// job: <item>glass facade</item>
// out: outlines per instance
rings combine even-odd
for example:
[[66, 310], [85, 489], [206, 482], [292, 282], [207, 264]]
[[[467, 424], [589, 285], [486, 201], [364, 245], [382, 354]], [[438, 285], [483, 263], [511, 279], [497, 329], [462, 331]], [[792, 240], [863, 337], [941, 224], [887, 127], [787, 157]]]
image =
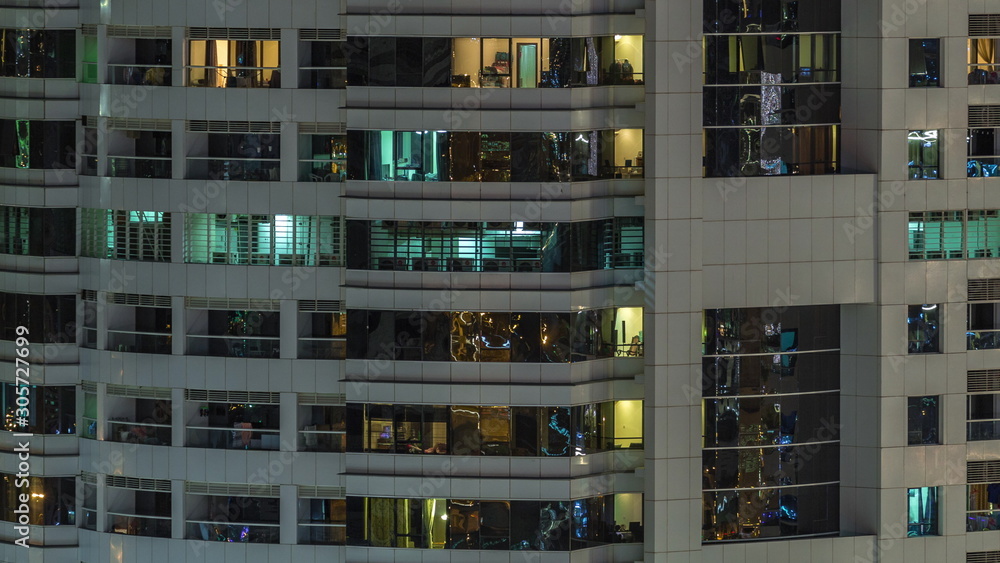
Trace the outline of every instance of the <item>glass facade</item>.
[[[4, 417], [2, 430], [40, 434], [63, 435], [76, 433], [76, 388], [72, 386], [27, 386], [27, 395], [19, 395], [17, 386], [9, 383], [0, 384], [0, 403], [3, 409]], [[19, 396], [28, 398], [29, 407], [26, 426], [17, 425], [15, 417], [19, 406], [17, 400]]]
[[939, 304], [924, 304], [920, 305], [908, 305], [907, 330], [908, 353], [912, 354], [935, 353], [941, 353], [941, 330], [940, 321], [941, 313]]
[[8, 293], [0, 293], [0, 340], [14, 341], [21, 334], [16, 331], [19, 326], [27, 327], [31, 343], [76, 343], [76, 295], [39, 295]]
[[8, 78], [76, 78], [76, 30], [7, 28], [0, 30], [0, 76]]
[[907, 445], [917, 445], [940, 444], [940, 439], [939, 425], [940, 421], [939, 409], [940, 396], [924, 396], [922, 397], [908, 397], [908, 422], [907, 426], [908, 436]]
[[908, 226], [908, 251], [910, 260], [928, 260], [978, 258], [991, 258], [1000, 256], [1000, 210], [958, 210], [956, 211], [936, 211], [910, 212]]
[[575, 38], [393, 37], [351, 37], [348, 42], [348, 86], [512, 88], [557, 88], [605, 85], [643, 85], [643, 35], [617, 35], [600, 37]]
[[44, 208], [0, 206], [0, 253], [18, 255], [51, 256], [76, 256], [76, 210], [72, 208]]
[[507, 312], [456, 312], [348, 310], [347, 358], [410, 361], [549, 363], [578, 362], [618, 356], [643, 356], [642, 307], [622, 307], [615, 309], [588, 310], [571, 313]]
[[273, 88], [280, 87], [280, 41], [274, 40], [189, 40], [187, 47], [187, 73], [186, 82], [188, 86], [206, 87]]
[[425, 498], [420, 499], [400, 498], [347, 497], [347, 544], [360, 546], [436, 549], [525, 551], [567, 551], [605, 544], [643, 541], [642, 493], [599, 496], [574, 500], [546, 500], [538, 501]]
[[757, 540], [803, 535], [836, 534], [839, 528], [839, 419], [840, 415], [839, 306], [813, 306], [757, 309], [717, 309], [704, 312], [702, 388], [703, 412], [703, 515], [702, 538], [704, 542]]
[[704, 176], [713, 177], [835, 173], [839, 171], [840, 75], [840, 1], [828, 2], [821, 6], [803, 6], [770, 0], [755, 0], [741, 7], [724, 0], [705, 0], [703, 13], [704, 29], [703, 48]]
[[939, 487], [920, 487], [907, 489], [907, 512], [908, 524], [907, 537], [913, 537], [939, 535]]
[[910, 131], [908, 135], [909, 179], [940, 179], [940, 161], [938, 135], [938, 130], [922, 130], [920, 131]]
[[337, 266], [343, 264], [343, 221], [335, 216], [262, 215], [190, 213], [185, 215], [185, 262], [217, 264]]
[[348, 221], [348, 269], [474, 272], [563, 272], [626, 268], [640, 268], [644, 266], [643, 218], [638, 217], [622, 217], [613, 219], [572, 223], [486, 222]]
[[576, 456], [620, 449], [641, 449], [643, 445], [642, 418], [642, 401], [632, 400], [566, 407], [465, 406], [368, 404], [352, 403], [347, 404], [347, 451], [410, 454], [439, 454], [485, 456], [528, 456], [557, 457]]
[[15, 119], [1, 119], [0, 124], [0, 167], [24, 169], [76, 169], [76, 127], [74, 121], [62, 121]]
[[942, 85], [940, 78], [940, 39], [925, 38], [927, 39], [909, 39], [909, 87], [938, 87]]
[[459, 132], [437, 131], [348, 131], [347, 176], [348, 180], [487, 182], [563, 182], [618, 178], [642, 178], [644, 165], [642, 129], [621, 129], [566, 132]]
[[30, 494], [27, 509], [29, 525], [42, 526], [75, 526], [76, 518], [76, 497], [75, 478], [71, 476], [61, 477], [20, 477], [16, 474], [1, 473], [0, 481], [0, 521], [19, 523], [19, 514], [14, 514], [21, 504], [19, 495]]

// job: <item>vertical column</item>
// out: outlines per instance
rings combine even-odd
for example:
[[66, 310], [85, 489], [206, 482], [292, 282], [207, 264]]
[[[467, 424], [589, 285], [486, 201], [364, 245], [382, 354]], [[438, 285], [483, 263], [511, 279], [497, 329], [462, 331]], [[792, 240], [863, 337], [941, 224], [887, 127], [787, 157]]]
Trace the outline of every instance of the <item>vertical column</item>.
[[700, 346], [702, 299], [701, 234], [702, 223], [701, 130], [691, 116], [701, 116], [701, 43], [699, 37], [703, 7], [702, 1], [686, 0], [670, 4], [646, 1], [646, 69], [651, 70], [646, 81], [646, 163], [645, 218], [647, 278], [642, 282], [646, 297], [644, 328], [647, 332], [644, 418], [646, 431], [645, 513], [651, 520], [644, 537], [645, 561], [657, 563], [694, 560], [701, 548], [701, 445], [698, 439], [701, 416]]
[[[175, 87], [183, 87], [186, 79], [186, 71], [184, 68], [186, 62], [187, 50], [187, 46], [184, 27], [173, 27], [171, 31], [171, 40], [172, 76], [171, 85]], [[175, 156], [184, 154], [175, 152]]]
[[172, 177], [175, 179], [183, 179], [186, 175], [186, 157], [187, 153], [185, 132], [186, 128], [184, 120], [173, 120], [171, 124], [171, 149], [173, 157], [172, 160]]
[[280, 449], [283, 451], [293, 451], [297, 449], [297, 417], [297, 393], [281, 393], [280, 398]]
[[[96, 532], [106, 532], [107, 522], [107, 511], [105, 475], [100, 473], [97, 474], [96, 497]], [[103, 389], [99, 396], [103, 397]]]
[[279, 502], [280, 514], [279, 520], [280, 524], [280, 543], [285, 544], [297, 544], [297, 507], [298, 487], [295, 485], [281, 485]]
[[174, 447], [183, 447], [185, 444], [186, 413], [184, 392], [186, 391], [182, 388], [171, 388], [171, 408], [172, 412], [171, 421], [171, 445]]
[[281, 30], [280, 51], [281, 86], [283, 89], [296, 88], [298, 83], [298, 34], [299, 30], [294, 28], [285, 28]]
[[172, 354], [177, 355], [184, 355], [186, 348], [186, 319], [185, 298], [182, 296], [171, 296], [171, 303], [172, 317], [171, 336]]
[[108, 309], [106, 292], [99, 292], [96, 310], [96, 350], [107, 350]]
[[298, 316], [297, 301], [293, 300], [281, 300], [280, 305], [280, 357], [283, 359], [294, 359], [297, 355], [297, 342], [298, 338], [297, 329], [297, 320]]
[[280, 177], [281, 181], [292, 182], [298, 180], [298, 123], [294, 122], [283, 122], [281, 128], [281, 143], [280, 152], [281, 168]]
[[186, 504], [185, 481], [180, 479], [174, 479], [172, 482], [172, 491], [171, 514], [172, 518], [171, 535], [172, 539], [184, 539], [185, 535]]

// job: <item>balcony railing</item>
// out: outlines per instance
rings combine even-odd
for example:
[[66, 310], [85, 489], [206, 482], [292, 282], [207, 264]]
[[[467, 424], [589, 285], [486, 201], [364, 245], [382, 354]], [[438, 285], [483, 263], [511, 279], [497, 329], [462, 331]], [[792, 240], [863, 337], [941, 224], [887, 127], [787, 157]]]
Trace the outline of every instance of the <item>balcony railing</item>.
[[300, 544], [327, 545], [344, 545], [346, 541], [346, 524], [339, 524], [308, 522], [299, 522], [299, 528], [298, 539]]
[[120, 534], [153, 537], [170, 538], [172, 531], [171, 516], [146, 516], [108, 511], [108, 531]]
[[300, 430], [300, 447], [303, 451], [326, 452], [342, 452], [346, 451], [346, 432], [343, 430]]
[[108, 177], [153, 178], [168, 179], [172, 177], [172, 159], [168, 157], [136, 156], [109, 156], [109, 162]]
[[109, 420], [107, 440], [112, 442], [131, 443], [150, 445], [171, 445], [172, 439], [171, 424], [163, 424], [114, 420]]
[[158, 354], [172, 354], [171, 334], [158, 333], [154, 332], [126, 331], [112, 330], [108, 329], [108, 342], [109, 350], [115, 350], [123, 352]]
[[299, 87], [307, 89], [342, 89], [347, 87], [347, 71], [346, 67], [300, 67], [299, 71]]
[[303, 359], [344, 359], [346, 356], [346, 337], [300, 337], [298, 345], [298, 358]]
[[118, 85], [170, 86], [172, 82], [172, 69], [170, 65], [148, 65], [126, 64], [108, 64], [108, 83]]
[[201, 336], [188, 336], [188, 355], [242, 358], [279, 358], [279, 351], [280, 339], [271, 337], [241, 337], [201, 335]]
[[253, 427], [239, 428], [227, 428], [187, 426], [187, 446], [192, 447], [201, 447], [217, 449], [252, 450], [266, 450], [275, 451], [280, 448], [280, 431], [276, 428], [257, 428]]
[[237, 523], [210, 521], [188, 520], [186, 534], [188, 539], [194, 539], [206, 541], [213, 541], [247, 543], [278, 543], [280, 539], [280, 524], [258, 523]]

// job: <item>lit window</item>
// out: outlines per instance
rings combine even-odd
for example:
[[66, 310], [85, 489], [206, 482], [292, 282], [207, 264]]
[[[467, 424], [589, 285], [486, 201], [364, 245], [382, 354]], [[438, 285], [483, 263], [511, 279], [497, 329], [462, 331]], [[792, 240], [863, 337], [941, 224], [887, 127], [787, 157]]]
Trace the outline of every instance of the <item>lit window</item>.
[[940, 178], [938, 130], [926, 130], [924, 131], [910, 131], [908, 137], [909, 179], [936, 179]]
[[936, 304], [923, 304], [908, 306], [907, 330], [908, 350], [909, 354], [932, 353], [941, 353], [940, 340], [940, 306]]
[[938, 521], [938, 501], [939, 495], [937, 487], [908, 488], [908, 533], [908, 537], [917, 537], [939, 534]]

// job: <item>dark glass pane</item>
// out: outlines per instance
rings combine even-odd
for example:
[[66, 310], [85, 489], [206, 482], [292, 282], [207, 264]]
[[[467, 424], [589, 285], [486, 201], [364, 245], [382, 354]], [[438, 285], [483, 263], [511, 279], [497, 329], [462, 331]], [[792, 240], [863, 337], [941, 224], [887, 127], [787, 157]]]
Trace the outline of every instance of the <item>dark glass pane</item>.
[[541, 362], [541, 350], [540, 317], [538, 313], [511, 313], [511, 362]]
[[353, 36], [344, 44], [344, 52], [347, 62], [347, 75], [348, 85], [353, 86], [364, 86], [368, 85], [369, 79], [369, 56], [368, 43], [370, 38], [362, 36]]
[[756, 397], [734, 399], [704, 399], [704, 441], [706, 447], [728, 447], [758, 445], [774, 445], [800, 443], [815, 439], [818, 431], [825, 428], [829, 439], [840, 439], [835, 423], [839, 416], [839, 395], [835, 392], [816, 394]]
[[538, 455], [539, 417], [539, 407], [512, 407], [512, 423], [514, 448], [512, 454], [518, 456], [534, 456]]
[[940, 87], [940, 39], [909, 39], [909, 87]]
[[511, 501], [511, 550], [526, 551], [533, 551], [540, 549], [540, 527], [541, 503], [534, 501]]
[[369, 38], [369, 63], [370, 67], [369, 86], [394, 86], [396, 82], [396, 37], [373, 36]]
[[775, 394], [839, 389], [840, 384], [839, 373], [840, 367], [838, 354], [788, 354], [757, 356], [732, 356], [703, 358], [703, 396]]
[[423, 361], [451, 361], [451, 314], [444, 312], [423, 312], [423, 329], [422, 333], [423, 341]]
[[751, 449], [704, 450], [703, 457], [704, 476], [703, 487], [707, 489], [752, 488], [819, 483], [839, 480], [839, 444], [830, 443]]
[[541, 361], [551, 363], [562, 363], [570, 361], [570, 326], [568, 313], [542, 313], [540, 317], [541, 321], [541, 342], [542, 350]]
[[451, 38], [423, 38], [423, 59], [422, 64], [423, 72], [422, 87], [447, 87], [451, 85]]
[[[367, 311], [368, 320], [366, 330], [367, 337], [366, 354], [366, 359], [384, 359], [393, 360], [397, 359], [395, 341], [395, 313], [391, 311]], [[351, 315], [347, 315], [349, 323]]]
[[939, 396], [927, 396], [923, 397], [908, 397], [908, 445], [940, 444], [940, 440], [938, 428], [939, 422]]
[[538, 133], [516, 132], [511, 134], [511, 181], [515, 182], [542, 181], [542, 136]]
[[471, 132], [450, 132], [449, 145], [451, 176], [452, 181], [481, 181], [480, 149], [481, 133]]
[[839, 307], [831, 305], [818, 306], [732, 309], [711, 309], [705, 311], [705, 355], [768, 353], [836, 349], [840, 347]]
[[396, 86], [403, 87], [411, 86], [418, 87], [423, 83], [422, 71], [423, 63], [423, 42], [421, 38], [409, 37], [396, 37]]
[[505, 501], [481, 501], [480, 506], [480, 526], [481, 548], [488, 550], [510, 550], [511, 512], [510, 503]]

